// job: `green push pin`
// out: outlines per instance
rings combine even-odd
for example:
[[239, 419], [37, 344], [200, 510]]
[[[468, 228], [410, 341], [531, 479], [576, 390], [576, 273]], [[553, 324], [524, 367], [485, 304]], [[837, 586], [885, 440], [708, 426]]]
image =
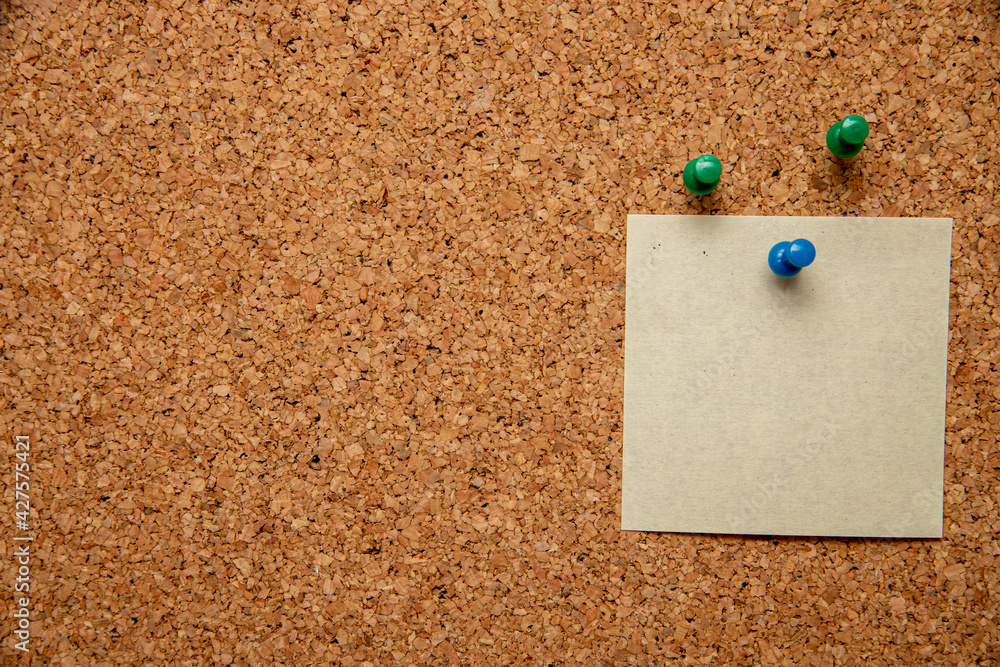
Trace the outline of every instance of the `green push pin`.
[[869, 133], [869, 124], [861, 115], [850, 115], [832, 126], [827, 133], [826, 138], [828, 148], [837, 158], [851, 158], [859, 153]]
[[686, 187], [693, 193], [697, 195], [705, 195], [710, 193], [718, 186], [721, 175], [721, 162], [715, 157], [707, 154], [690, 161], [686, 166], [683, 172], [683, 181]]

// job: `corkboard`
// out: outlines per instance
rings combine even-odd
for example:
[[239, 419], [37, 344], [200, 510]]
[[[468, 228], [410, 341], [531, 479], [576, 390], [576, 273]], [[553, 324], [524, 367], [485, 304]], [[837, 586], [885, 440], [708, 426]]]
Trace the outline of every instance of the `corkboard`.
[[[997, 426], [998, 123], [1000, 36], [995, 3], [583, 3], [193, 2], [7, 0], [0, 8], [0, 297], [4, 512], [2, 624], [4, 661], [40, 664], [579, 664], [986, 665], [998, 661]], [[943, 540], [773, 539], [620, 532], [625, 215], [629, 213], [954, 217]], [[32, 645], [26, 658], [13, 649], [13, 440], [21, 433], [32, 439]], [[831, 161], [821, 144], [827, 125], [853, 111], [869, 118], [873, 133], [857, 161]], [[679, 176], [686, 160], [704, 151], [717, 153], [725, 167], [721, 188], [703, 201], [685, 195]]]

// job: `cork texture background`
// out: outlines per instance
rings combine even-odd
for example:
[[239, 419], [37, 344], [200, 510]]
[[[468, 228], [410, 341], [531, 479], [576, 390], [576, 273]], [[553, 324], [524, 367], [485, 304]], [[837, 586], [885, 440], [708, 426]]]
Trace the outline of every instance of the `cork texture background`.
[[[996, 2], [570, 2], [182, 2], [4, 0], [0, 5], [0, 420], [2, 464], [0, 662], [37, 665], [505, 665], [996, 665], [1000, 659], [997, 480], [1000, 383], [997, 304], [1000, 21]], [[943, 540], [776, 539], [620, 532], [625, 217], [627, 213], [954, 217]], [[15, 650], [15, 535], [31, 535], [30, 651]], [[873, 129], [862, 155], [849, 163], [831, 159], [822, 142], [828, 126], [851, 112], [865, 115]], [[686, 161], [706, 151], [722, 159], [723, 183], [708, 199], [686, 196], [679, 176]], [[15, 526], [15, 438], [31, 438], [29, 530]]]

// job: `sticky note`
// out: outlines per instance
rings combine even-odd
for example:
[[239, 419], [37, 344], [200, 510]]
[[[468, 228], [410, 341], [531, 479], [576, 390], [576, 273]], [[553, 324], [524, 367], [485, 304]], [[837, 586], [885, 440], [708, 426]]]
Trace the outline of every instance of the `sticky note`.
[[[943, 472], [951, 237], [951, 219], [630, 215], [628, 219], [626, 301], [622, 529], [627, 530], [803, 536], [941, 537], [942, 531]], [[768, 267], [767, 254], [775, 242], [808, 238], [816, 247], [816, 260], [793, 278], [777, 277]]]

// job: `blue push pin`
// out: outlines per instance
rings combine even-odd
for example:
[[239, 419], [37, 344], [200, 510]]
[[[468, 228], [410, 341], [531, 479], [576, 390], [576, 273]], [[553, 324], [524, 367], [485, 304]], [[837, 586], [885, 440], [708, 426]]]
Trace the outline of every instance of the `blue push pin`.
[[791, 242], [783, 241], [773, 246], [768, 255], [768, 265], [775, 274], [781, 277], [791, 277], [796, 275], [805, 267], [814, 261], [816, 254], [815, 246], [806, 239], [799, 239]]

